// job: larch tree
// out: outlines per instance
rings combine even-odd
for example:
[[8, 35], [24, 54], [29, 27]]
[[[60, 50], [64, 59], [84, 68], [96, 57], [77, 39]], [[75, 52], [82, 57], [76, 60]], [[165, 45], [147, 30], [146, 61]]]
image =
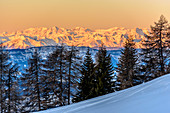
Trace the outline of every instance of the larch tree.
[[155, 78], [161, 76], [167, 72], [166, 68], [170, 59], [169, 60], [170, 54], [170, 37], [169, 35], [170, 27], [167, 20], [166, 19], [163, 15], [161, 15], [159, 21], [154, 23], [156, 24], [153, 26], [151, 26], [151, 30], [149, 35], [146, 36], [146, 40], [143, 43], [144, 48], [142, 50], [141, 57], [142, 55], [142, 60], [144, 64], [143, 67], [143, 71], [145, 71], [144, 75], [146, 79], [146, 81], [151, 80], [147, 78]]
[[42, 66], [41, 61], [41, 57], [36, 48], [33, 48], [33, 54], [30, 59], [29, 57], [28, 63], [28, 67], [25, 72], [26, 73], [23, 73], [21, 78], [22, 82], [23, 91], [25, 99], [24, 102], [25, 100], [25, 106], [24, 104], [25, 111], [23, 112], [38, 111], [39, 111], [43, 109], [42, 103], [41, 100], [41, 96], [42, 82], [40, 81], [41, 79], [41, 68]]
[[[18, 72], [18, 67], [15, 63], [15, 65], [12, 65], [12, 61], [10, 64], [9, 62], [10, 68], [8, 71], [8, 75], [6, 77], [5, 82], [6, 80], [7, 95], [8, 101], [6, 102], [7, 106], [7, 109], [8, 113], [13, 112], [16, 107], [15, 105], [14, 107], [13, 101], [17, 101], [18, 100], [13, 100], [15, 95], [13, 95], [13, 92], [16, 92], [16, 89], [13, 89], [13, 86], [16, 84], [14, 84], [16, 81], [18, 77], [17, 78]], [[16, 97], [15, 99], [17, 99]]]
[[8, 60], [9, 56], [8, 52], [4, 51], [4, 48], [2, 42], [0, 45], [0, 104], [1, 106], [0, 107], [1, 113], [5, 112], [5, 76], [9, 73], [5, 70], [9, 69]]
[[81, 58], [79, 54], [79, 50], [74, 46], [71, 46], [67, 52], [67, 56], [66, 54], [67, 60], [66, 58], [67, 62], [66, 64], [67, 66], [67, 71], [66, 69], [67, 73], [66, 76], [67, 92], [68, 105], [69, 105], [71, 101], [70, 102], [71, 96], [73, 96], [74, 95], [72, 91], [75, 89], [76, 89], [76, 87], [78, 83], [78, 81], [80, 77]]
[[[0, 47], [0, 102], [1, 106], [0, 108], [2, 113], [5, 112], [6, 112], [10, 113], [14, 111], [14, 108], [17, 107], [13, 105], [13, 101], [17, 101], [17, 99], [13, 100], [14, 96], [12, 92], [16, 92], [15, 91], [12, 87], [14, 86], [14, 82], [17, 80], [18, 66], [12, 62], [10, 60], [10, 56], [8, 51], [4, 49], [6, 48], [2, 46], [4, 45], [1, 42]], [[18, 112], [18, 109], [17, 110]]]
[[[56, 46], [56, 48], [47, 58], [46, 63], [42, 66], [46, 69], [42, 70], [46, 73], [43, 80], [46, 85], [44, 87], [46, 91], [44, 92], [48, 93], [43, 96], [53, 97], [51, 98], [47, 98], [49, 102], [47, 103], [54, 103], [50, 105], [51, 107], [54, 106], [61, 106], [65, 104], [63, 93], [65, 89], [66, 85], [66, 83], [62, 81], [65, 80], [66, 74], [66, 53], [67, 51], [63, 45], [59, 46]], [[51, 102], [51, 101], [55, 101], [56, 102]], [[50, 92], [50, 96], [49, 94]]]

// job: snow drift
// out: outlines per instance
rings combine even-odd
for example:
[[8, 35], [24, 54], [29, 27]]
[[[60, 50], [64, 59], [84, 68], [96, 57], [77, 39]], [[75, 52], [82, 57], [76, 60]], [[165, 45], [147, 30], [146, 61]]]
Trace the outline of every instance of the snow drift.
[[91, 99], [77, 103], [70, 105], [47, 110], [46, 111], [42, 111], [39, 113], [170, 113], [170, 74], [168, 74], [163, 76], [149, 82], [127, 89], [109, 94]]

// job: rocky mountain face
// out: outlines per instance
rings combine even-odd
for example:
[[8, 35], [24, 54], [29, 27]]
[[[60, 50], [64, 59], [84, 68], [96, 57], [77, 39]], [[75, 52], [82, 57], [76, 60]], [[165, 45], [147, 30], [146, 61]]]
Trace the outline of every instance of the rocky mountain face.
[[128, 29], [120, 27], [116, 27], [108, 29], [91, 30], [91, 29], [81, 27], [77, 27], [73, 29], [69, 29], [54, 27], [49, 28], [41, 27], [39, 28], [30, 28], [22, 31], [18, 31], [9, 33], [7, 32], [0, 33], [0, 41], [2, 41], [4, 46], [11, 49], [23, 49], [31, 47], [48, 46], [53, 46], [62, 43], [64, 43], [69, 46], [73, 45], [76, 46], [88, 46], [94, 48], [100, 46], [102, 42], [103, 42], [106, 47], [115, 48], [122, 48], [126, 38], [131, 37], [133, 37], [136, 43], [136, 48], [140, 48], [142, 47], [141, 43], [145, 38], [146, 34], [148, 34], [148, 29], [141, 29], [137, 28], [133, 29]]

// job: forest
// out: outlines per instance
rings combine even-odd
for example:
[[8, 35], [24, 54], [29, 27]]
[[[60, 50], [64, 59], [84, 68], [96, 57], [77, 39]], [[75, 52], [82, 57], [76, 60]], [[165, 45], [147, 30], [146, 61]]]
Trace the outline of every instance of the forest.
[[31, 112], [45, 110], [51, 108], [63, 106], [78, 102], [99, 96], [118, 91], [138, 85], [156, 78], [164, 75], [170, 73], [170, 25], [164, 16], [162, 15], [159, 20], [160, 21], [154, 23], [154, 26], [151, 26], [149, 34], [145, 36], [147, 39], [142, 42], [144, 47], [139, 53], [136, 49], [135, 44], [132, 36], [127, 38], [121, 51], [121, 55], [118, 63], [115, 68], [112, 64], [111, 57], [108, 53], [103, 43], [101, 45], [98, 51], [95, 56], [95, 60], [92, 59], [90, 49], [88, 49], [84, 58], [79, 55], [79, 50], [74, 46], [70, 46], [70, 48], [66, 48], [64, 44], [60, 46], [56, 46], [56, 49], [52, 53], [47, 56], [47, 59], [43, 59], [39, 53], [36, 48], [33, 48], [33, 52], [32, 56], [28, 59], [28, 67], [24, 69], [21, 74], [18, 70], [19, 66], [11, 61], [9, 53], [6, 49], [1, 41], [0, 48], [0, 112], [3, 113], [7, 112], [10, 113]]

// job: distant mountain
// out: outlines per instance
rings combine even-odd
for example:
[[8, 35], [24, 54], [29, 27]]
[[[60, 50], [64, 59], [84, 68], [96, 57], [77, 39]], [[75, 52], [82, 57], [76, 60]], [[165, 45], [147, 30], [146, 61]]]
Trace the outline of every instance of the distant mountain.
[[94, 47], [92, 48], [98, 47], [103, 41], [104, 45], [110, 49], [115, 48], [121, 48], [126, 38], [131, 37], [133, 37], [136, 42], [137, 42], [136, 47], [138, 48], [142, 48], [141, 43], [143, 39], [145, 39], [146, 34], [148, 34], [148, 29], [141, 29], [137, 28], [133, 29], [128, 29], [121, 27], [116, 27], [108, 29], [106, 29], [92, 30], [87, 28], [81, 27], [77, 27], [73, 29], [69, 29], [54, 27], [49, 28], [41, 27], [39, 28], [31, 28], [21, 31], [12, 32], [10, 33], [6, 32], [0, 33], [0, 40], [3, 42], [6, 47], [16, 49], [22, 49], [31, 47], [48, 46], [53, 46], [62, 43], [64, 43], [69, 46], [73, 45], [76, 46], [85, 46]]

